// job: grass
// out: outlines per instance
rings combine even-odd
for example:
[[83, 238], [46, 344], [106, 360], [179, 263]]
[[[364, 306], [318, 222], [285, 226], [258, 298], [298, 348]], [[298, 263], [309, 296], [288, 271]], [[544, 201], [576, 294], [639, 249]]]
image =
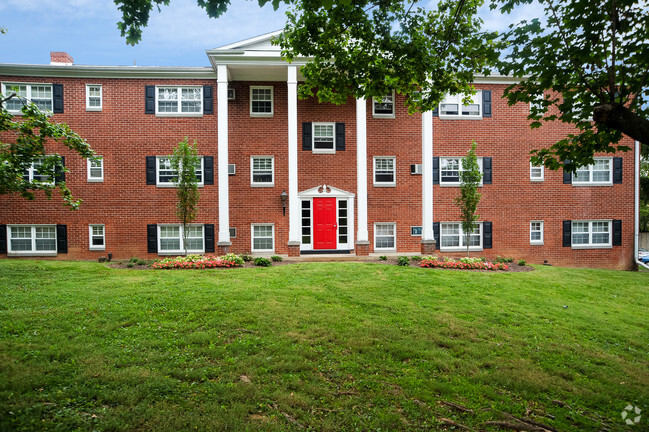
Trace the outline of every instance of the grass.
[[192, 271], [144, 271], [111, 269], [96, 263], [0, 260], [0, 431], [51, 431], [320, 430], [436, 430], [450, 428], [450, 421], [481, 430], [501, 430], [485, 422], [507, 420], [507, 414], [533, 420], [560, 430], [626, 430], [620, 414], [628, 403], [644, 409], [637, 431], [649, 427], [649, 273], [640, 273], [543, 267], [528, 273], [482, 273], [408, 268], [369, 263], [316, 263], [262, 268]]

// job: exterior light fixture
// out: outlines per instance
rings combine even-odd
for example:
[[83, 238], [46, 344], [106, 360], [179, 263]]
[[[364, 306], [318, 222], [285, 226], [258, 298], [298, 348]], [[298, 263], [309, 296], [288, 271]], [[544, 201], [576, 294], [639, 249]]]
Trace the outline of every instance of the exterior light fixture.
[[282, 202], [283, 210], [283, 215], [285, 216], [286, 207], [286, 203], [288, 196], [288, 195], [284, 189], [280, 195], [280, 197]]

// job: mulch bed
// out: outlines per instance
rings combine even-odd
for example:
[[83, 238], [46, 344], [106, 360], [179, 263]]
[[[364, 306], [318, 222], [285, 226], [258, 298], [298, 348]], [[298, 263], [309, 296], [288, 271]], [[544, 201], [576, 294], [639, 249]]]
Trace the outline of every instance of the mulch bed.
[[[462, 271], [464, 272], [468, 271], [475, 272], [490, 272], [494, 273], [509, 272], [527, 272], [536, 270], [534, 267], [525, 265], [526, 266], [519, 266], [516, 260], [510, 263], [504, 263], [508, 266], [508, 270], [497, 270], [475, 269], [446, 269], [436, 268], [442, 270]], [[376, 262], [388, 265], [398, 265], [398, 257], [389, 257], [384, 261], [378, 260], [378, 257]], [[410, 258], [410, 267], [418, 267], [420, 261], [415, 261]]]

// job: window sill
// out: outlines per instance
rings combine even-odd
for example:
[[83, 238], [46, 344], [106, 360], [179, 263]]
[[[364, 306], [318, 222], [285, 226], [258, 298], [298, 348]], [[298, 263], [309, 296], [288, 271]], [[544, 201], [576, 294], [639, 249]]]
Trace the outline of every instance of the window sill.
[[89, 251], [106, 251], [105, 246], [103, 247], [89, 247]]
[[373, 186], [376, 187], [382, 187], [386, 188], [391, 187], [396, 187], [396, 183], [374, 183]]
[[251, 252], [251, 253], [264, 254], [274, 254], [275, 252], [275, 250], [274, 249], [270, 250], [254, 250], [254, 248]]
[[573, 186], [577, 187], [592, 186], [613, 186], [613, 183], [594, 183], [596, 182], [590, 183], [577, 183], [573, 182], [572, 185]]
[[272, 113], [250, 113], [250, 117], [253, 118], [271, 118], [275, 115]]
[[599, 249], [611, 249], [614, 247], [611, 245], [579, 245], [570, 247], [574, 250]]
[[[184, 250], [182, 251], [159, 251], [157, 254], [160, 256], [182, 256], [186, 255]], [[193, 254], [203, 254], [206, 253], [202, 250], [198, 251], [188, 250], [187, 253], [188, 255]]]
[[[466, 252], [467, 248], [465, 247], [440, 247], [440, 252]], [[470, 246], [469, 251], [474, 252], [479, 252], [483, 251], [483, 247], [471, 247]]]
[[444, 115], [440, 114], [439, 117], [442, 120], [481, 120], [484, 118], [481, 116], [471, 116], [451, 115]]
[[[439, 186], [442, 187], [460, 187], [461, 185], [461, 183], [439, 183]], [[483, 187], [483, 184], [479, 184], [478, 187]]]
[[251, 187], [258, 188], [270, 188], [275, 186], [274, 183], [261, 184], [257, 183], [258, 184], [253, 183], [252, 182]]
[[86, 110], [88, 112], [101, 112], [102, 110], [102, 108], [91, 108], [87, 107]]
[[531, 240], [530, 245], [535, 246], [543, 246], [544, 244], [544, 242], [542, 241], [540, 242], [536, 241], [532, 242]]
[[199, 113], [156, 113], [155, 116], [158, 117], [203, 117], [203, 113]]
[[99, 179], [94, 178], [90, 178], [86, 180], [88, 181], [86, 182], [91, 183], [103, 183], [104, 181], [104, 179], [103, 178]]
[[[177, 186], [173, 184], [156, 184], [156, 187], [161, 188], [177, 188]], [[196, 187], [200, 188], [204, 187], [204, 184], [199, 183]]]
[[531, 178], [530, 181], [534, 183], [540, 183], [544, 182], [544, 178], [538, 179]]
[[396, 118], [395, 114], [373, 114], [373, 118], [380, 119], [394, 119]]
[[25, 251], [15, 252], [9, 251], [6, 255], [10, 257], [13, 256], [35, 256], [33, 257], [41, 256], [46, 257], [57, 256], [57, 252], [37, 251], [38, 252]]
[[333, 150], [326, 150], [320, 149], [318, 150], [312, 150], [312, 153], [315, 154], [334, 154], [336, 153], [335, 149]]

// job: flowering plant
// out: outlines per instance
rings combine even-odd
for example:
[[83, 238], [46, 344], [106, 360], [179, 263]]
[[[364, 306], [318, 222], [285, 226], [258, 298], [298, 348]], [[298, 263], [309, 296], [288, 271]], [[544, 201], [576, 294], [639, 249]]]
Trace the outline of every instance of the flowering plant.
[[484, 270], [508, 270], [508, 265], [501, 263], [495, 263], [479, 261], [472, 262], [452, 261], [448, 261], [446, 260], [442, 261], [427, 259], [422, 259], [419, 264], [420, 267], [425, 268], [434, 268], [457, 269], [462, 269], [471, 270], [475, 269]]
[[156, 260], [152, 266], [153, 269], [198, 269], [221, 268], [241, 267], [244, 263], [242, 259], [234, 254], [229, 254], [219, 257], [208, 255], [204, 256], [200, 255], [191, 255], [184, 257], [172, 257]]

